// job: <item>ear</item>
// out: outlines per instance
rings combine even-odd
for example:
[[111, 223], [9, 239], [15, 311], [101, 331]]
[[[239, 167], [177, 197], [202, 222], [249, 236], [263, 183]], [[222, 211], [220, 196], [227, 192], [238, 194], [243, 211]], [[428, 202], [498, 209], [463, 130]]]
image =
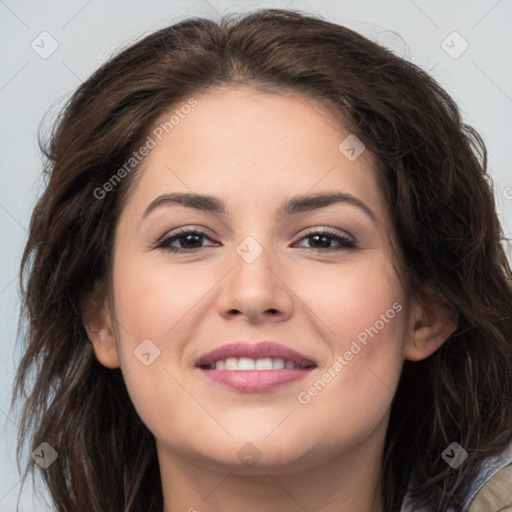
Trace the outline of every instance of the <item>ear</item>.
[[91, 297], [88, 304], [84, 307], [82, 317], [83, 324], [98, 360], [102, 365], [108, 368], [116, 368], [120, 367], [120, 360], [116, 343], [114, 330], [112, 326], [112, 317], [109, 311], [106, 299], [99, 303]]
[[404, 357], [409, 360], [414, 361], [418, 361], [426, 358], [432, 354], [447, 340], [457, 327], [457, 315], [450, 309], [444, 306], [432, 303], [415, 303], [412, 307], [412, 327], [406, 343]]

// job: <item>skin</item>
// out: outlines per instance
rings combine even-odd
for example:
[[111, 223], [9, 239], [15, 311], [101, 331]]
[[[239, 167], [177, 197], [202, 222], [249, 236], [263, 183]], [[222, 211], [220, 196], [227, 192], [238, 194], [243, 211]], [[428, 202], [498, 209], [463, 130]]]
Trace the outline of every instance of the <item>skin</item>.
[[[84, 321], [98, 360], [109, 368], [121, 367], [131, 399], [144, 423], [156, 437], [166, 511], [209, 511], [382, 511], [380, 464], [391, 404], [404, 359], [419, 360], [431, 355], [456, 328], [448, 311], [431, 304], [422, 304], [407, 297], [392, 256], [393, 227], [367, 151], [351, 162], [337, 147], [349, 134], [321, 106], [302, 96], [264, 93], [248, 87], [226, 87], [196, 96], [198, 104], [147, 156], [118, 222], [115, 245], [112, 299]], [[319, 366], [304, 378], [267, 392], [243, 393], [211, 383], [194, 365], [196, 358], [212, 349], [237, 340], [253, 341], [274, 340], [313, 358]], [[298, 394], [308, 390], [365, 329], [373, 325], [396, 302], [403, 307], [307, 405], [298, 401]], [[275, 216], [283, 201], [293, 196], [331, 191], [348, 193], [364, 202], [374, 212], [376, 223], [359, 207], [344, 203], [283, 217]], [[193, 192], [218, 196], [227, 204], [227, 214], [203, 212], [175, 204], [162, 205], [142, 219], [146, 207], [162, 193]], [[175, 254], [154, 245], [155, 240], [180, 228], [198, 229], [207, 234], [187, 253]], [[320, 245], [306, 236], [327, 228], [355, 240], [356, 248], [341, 248], [333, 237]], [[250, 234], [264, 251], [253, 263], [247, 263], [235, 250]], [[133, 355], [143, 339], [150, 339], [161, 353], [148, 367]], [[237, 455], [240, 449], [250, 441], [262, 457], [248, 468]], [[188, 247], [180, 240], [172, 242], [174, 247]]]

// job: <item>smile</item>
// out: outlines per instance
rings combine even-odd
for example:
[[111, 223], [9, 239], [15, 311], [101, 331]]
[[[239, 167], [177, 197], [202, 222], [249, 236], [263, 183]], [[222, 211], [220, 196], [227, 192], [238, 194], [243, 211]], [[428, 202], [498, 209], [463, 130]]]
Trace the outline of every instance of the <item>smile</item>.
[[196, 361], [196, 365], [207, 378], [214, 383], [240, 391], [253, 392], [269, 391], [277, 387], [302, 379], [317, 367], [315, 361], [281, 344], [266, 341], [257, 343], [238, 342], [222, 346], [201, 357]]

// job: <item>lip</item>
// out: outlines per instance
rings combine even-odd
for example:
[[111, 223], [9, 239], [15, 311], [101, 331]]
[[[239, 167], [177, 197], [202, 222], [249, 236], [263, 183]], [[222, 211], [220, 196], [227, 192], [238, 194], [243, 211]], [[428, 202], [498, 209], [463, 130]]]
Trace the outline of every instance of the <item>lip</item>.
[[[240, 342], [230, 343], [217, 348], [198, 358], [195, 365], [211, 382], [240, 391], [251, 392], [269, 391], [275, 388], [305, 378], [317, 365], [315, 360], [283, 345], [269, 341], [263, 341], [258, 343]], [[280, 358], [294, 363], [305, 368], [295, 369], [255, 370], [216, 370], [207, 367], [218, 361], [229, 357], [247, 357], [252, 359], [269, 358]]]

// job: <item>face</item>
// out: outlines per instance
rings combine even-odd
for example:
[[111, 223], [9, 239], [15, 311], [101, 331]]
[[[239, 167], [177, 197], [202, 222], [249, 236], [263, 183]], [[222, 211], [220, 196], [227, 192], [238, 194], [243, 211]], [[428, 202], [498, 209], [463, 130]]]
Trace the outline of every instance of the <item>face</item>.
[[[320, 105], [300, 96], [261, 93], [248, 88], [225, 88], [195, 97], [197, 104], [170, 129], [153, 132], [154, 145], [140, 170], [117, 226], [113, 267], [113, 303], [110, 310], [116, 332], [115, 345], [109, 349], [95, 345], [97, 356], [106, 366], [121, 366], [129, 394], [140, 416], [156, 438], [160, 456], [186, 457], [206, 465], [244, 471], [248, 456], [258, 460], [258, 467], [283, 471], [310, 467], [367, 443], [378, 434], [382, 437], [414, 322], [390, 251], [392, 229], [368, 151], [360, 150], [342, 129]], [[188, 205], [170, 200], [172, 194], [201, 194], [216, 198], [214, 203], [195, 201]], [[331, 194], [331, 200], [313, 202], [296, 199]], [[260, 341], [274, 342], [255, 347]]]

